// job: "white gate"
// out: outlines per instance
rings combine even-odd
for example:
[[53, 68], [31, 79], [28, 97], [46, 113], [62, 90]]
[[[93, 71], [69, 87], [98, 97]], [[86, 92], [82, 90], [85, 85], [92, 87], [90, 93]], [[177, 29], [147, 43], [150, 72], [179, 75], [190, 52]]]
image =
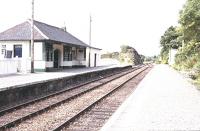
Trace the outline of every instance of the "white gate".
[[0, 75], [9, 74], [13, 74], [18, 72], [25, 73], [30, 72], [30, 60], [28, 59], [14, 58], [12, 59], [6, 59], [0, 60]]
[[3, 59], [5, 60], [0, 60], [0, 75], [5, 74], [10, 74], [17, 73], [19, 64], [19, 60], [15, 59]]

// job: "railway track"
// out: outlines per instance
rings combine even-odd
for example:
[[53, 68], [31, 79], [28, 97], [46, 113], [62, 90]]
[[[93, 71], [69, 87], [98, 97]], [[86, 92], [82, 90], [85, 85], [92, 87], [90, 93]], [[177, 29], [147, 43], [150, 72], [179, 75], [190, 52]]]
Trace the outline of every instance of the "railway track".
[[117, 109], [121, 104], [127, 97], [127, 96], [131, 94], [135, 88], [132, 87], [134, 87], [143, 79], [145, 75], [149, 72], [150, 68], [145, 68], [136, 74], [132, 77], [128, 79], [123, 83], [117, 86], [103, 96], [99, 99], [95, 101], [90, 105], [72, 117], [56, 127], [56, 128], [53, 129], [53, 131], [57, 131], [61, 130], [65, 131], [74, 131], [79, 130], [84, 131], [82, 130], [91, 131], [100, 130], [101, 128], [110, 117]]
[[[121, 74], [120, 73], [128, 71], [130, 69], [125, 69], [123, 70], [118, 72], [112, 73], [114, 74], [110, 74], [103, 76], [101, 76], [98, 78], [84, 82], [74, 85], [71, 86], [66, 88], [66, 89], [50, 94], [39, 98], [35, 99], [31, 101], [26, 102], [21, 104], [15, 105], [17, 106], [10, 107], [6, 109], [2, 110], [0, 110], [0, 117], [5, 114], [13, 111], [24, 107], [37, 102], [41, 101], [45, 99], [47, 99], [54, 96], [61, 94], [64, 92], [69, 91], [76, 88], [80, 88], [80, 87], [93, 82], [103, 79], [108, 77], [113, 76], [117, 74]], [[135, 69], [137, 69], [136, 67]]]
[[119, 73], [120, 74], [111, 75], [105, 78], [102, 78], [88, 82], [85, 83], [77, 86], [76, 87], [72, 87], [66, 90], [56, 93], [50, 95], [34, 101], [32, 101], [29, 103], [22, 104], [22, 105], [11, 108], [0, 113], [0, 129], [2, 129], [4, 130], [17, 125], [17, 124], [22, 123], [27, 120], [39, 115], [40, 114], [56, 107], [61, 104], [76, 98], [77, 97], [93, 90], [108, 83], [108, 82], [113, 81], [123, 76], [132, 72], [138, 68], [131, 70]]
[[110, 94], [105, 99], [101, 100], [95, 105], [88, 110], [87, 112], [83, 113], [83, 115], [79, 116], [72, 122], [66, 123], [66, 124], [55, 129], [55, 131], [57, 130], [68, 131], [97, 131], [101, 129], [106, 122], [112, 115], [123, 102], [136, 88], [136, 87], [138, 84], [145, 76], [151, 69], [152, 68], [147, 68], [149, 69], [145, 70], [132, 79], [126, 83], [120, 88], [116, 90]]

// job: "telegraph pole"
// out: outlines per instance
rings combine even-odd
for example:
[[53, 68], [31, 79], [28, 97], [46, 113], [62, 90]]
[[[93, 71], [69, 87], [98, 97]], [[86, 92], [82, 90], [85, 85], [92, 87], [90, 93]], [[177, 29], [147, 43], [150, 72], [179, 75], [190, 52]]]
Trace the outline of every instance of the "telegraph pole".
[[91, 65], [91, 25], [92, 19], [90, 14], [90, 20], [89, 33], [89, 47], [90, 45], [89, 50], [89, 68]]
[[31, 73], [34, 73], [34, 0], [32, 0], [32, 12], [31, 25]]

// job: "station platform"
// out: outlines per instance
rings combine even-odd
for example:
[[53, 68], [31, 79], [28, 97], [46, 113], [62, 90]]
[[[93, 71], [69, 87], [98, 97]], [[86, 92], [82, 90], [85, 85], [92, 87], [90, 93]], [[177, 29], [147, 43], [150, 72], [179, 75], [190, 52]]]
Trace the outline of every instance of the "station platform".
[[200, 130], [200, 91], [196, 87], [191, 84], [179, 73], [170, 67], [166, 65], [155, 65], [154, 67], [146, 76], [141, 82], [133, 93], [119, 108], [107, 122], [100, 131], [128, 131], [159, 130]]
[[11, 86], [12, 88], [16, 86], [29, 84], [33, 83], [40, 82], [52, 79], [59, 78], [76, 75], [84, 73], [86, 73], [94, 71], [98, 71], [111, 68], [120, 67], [120, 65], [109, 65], [107, 66], [102, 66], [94, 67], [88, 68], [90, 67], [82, 68], [76, 68], [64, 69], [59, 71], [53, 72], [38, 72], [31, 74], [32, 73], [24, 74], [19, 74], [21, 73], [6, 75], [1, 75], [0, 78], [0, 91], [3, 90], [9, 89]]
[[44, 97], [52, 94], [57, 93], [63, 90], [68, 90], [69, 88], [73, 88], [74, 86], [82, 84], [85, 82], [91, 81], [95, 79], [99, 79], [109, 74], [115, 73], [119, 71], [128, 69], [132, 67], [133, 66], [123, 65], [111, 65], [109, 66], [101, 66], [88, 68], [75, 68], [65, 69], [54, 72], [40, 72], [25, 74], [14, 74], [0, 77], [0, 111], [8, 109], [20, 104], [26, 103], [30, 101]]

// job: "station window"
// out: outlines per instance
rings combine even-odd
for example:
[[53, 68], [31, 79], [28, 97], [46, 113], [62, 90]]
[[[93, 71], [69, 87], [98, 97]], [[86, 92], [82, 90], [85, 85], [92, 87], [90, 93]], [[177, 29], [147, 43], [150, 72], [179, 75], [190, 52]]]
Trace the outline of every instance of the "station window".
[[14, 45], [14, 57], [16, 57], [21, 58], [22, 56], [22, 45]]
[[63, 61], [72, 61], [72, 48], [68, 46], [64, 46], [63, 51], [64, 52]]
[[6, 53], [5, 58], [12, 58], [12, 51], [11, 50], [7, 50]]
[[53, 61], [53, 45], [51, 44], [46, 44], [45, 48], [46, 46], [46, 61]]

